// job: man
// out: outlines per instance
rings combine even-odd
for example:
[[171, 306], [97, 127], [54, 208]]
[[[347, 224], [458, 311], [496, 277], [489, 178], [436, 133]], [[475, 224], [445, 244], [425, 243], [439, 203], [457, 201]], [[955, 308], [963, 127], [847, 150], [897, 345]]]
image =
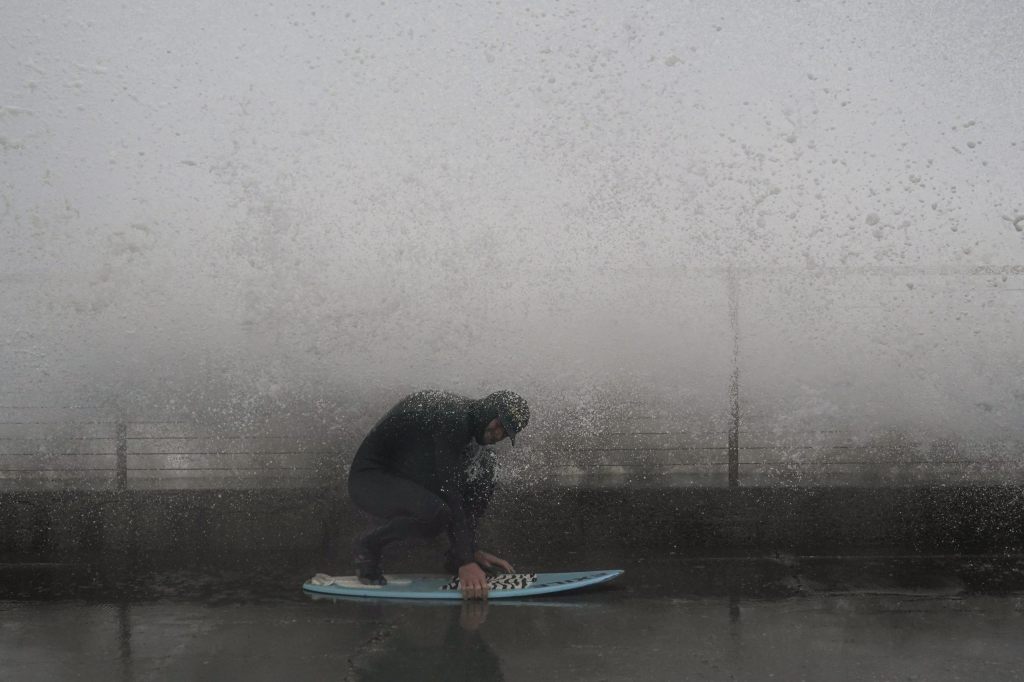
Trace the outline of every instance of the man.
[[386, 520], [383, 525], [358, 538], [353, 544], [358, 579], [365, 584], [386, 584], [380, 565], [383, 548], [393, 542], [415, 537], [430, 538], [447, 529], [450, 543], [444, 567], [459, 577], [464, 598], [486, 598], [488, 589], [484, 570], [512, 572], [510, 563], [476, 548], [476, 529], [494, 490], [494, 454], [479, 447], [496, 444], [508, 436], [511, 440], [529, 423], [529, 408], [524, 398], [510, 391], [498, 391], [478, 401], [442, 391], [421, 391], [404, 398], [377, 423], [363, 441], [354, 458], [348, 478], [349, 497], [358, 508]]

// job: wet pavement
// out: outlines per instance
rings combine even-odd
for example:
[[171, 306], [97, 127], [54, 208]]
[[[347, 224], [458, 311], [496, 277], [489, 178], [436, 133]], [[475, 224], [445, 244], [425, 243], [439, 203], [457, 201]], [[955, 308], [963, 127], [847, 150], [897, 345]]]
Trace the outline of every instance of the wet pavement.
[[[233, 567], [161, 568], [20, 563], [0, 565], [0, 680], [269, 680], [292, 679], [411, 680], [764, 680], [1007, 680], [1024, 678], [1024, 556], [797, 557], [661, 556], [630, 560], [595, 553], [552, 560], [524, 557], [526, 570], [624, 567], [628, 572], [615, 583], [572, 595], [490, 603], [381, 602], [308, 596], [298, 586], [322, 566], [270, 556], [242, 561]], [[406, 569], [421, 558], [410, 556], [396, 562], [395, 569]]]

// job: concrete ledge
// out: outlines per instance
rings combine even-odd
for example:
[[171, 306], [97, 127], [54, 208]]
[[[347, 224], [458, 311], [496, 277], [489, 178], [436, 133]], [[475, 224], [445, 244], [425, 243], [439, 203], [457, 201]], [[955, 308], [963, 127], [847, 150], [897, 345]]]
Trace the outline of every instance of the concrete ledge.
[[[583, 548], [600, 548], [613, 554], [758, 555], [773, 553], [820, 555], [882, 552], [905, 554], [995, 554], [1024, 552], [1024, 486], [913, 487], [837, 487], [693, 488], [654, 489], [549, 487], [518, 491], [500, 488], [480, 534], [487, 545], [530, 554], [556, 553]], [[244, 553], [284, 551], [312, 556], [346, 555], [349, 538], [368, 523], [335, 489], [294, 490], [90, 491], [0, 493], [0, 561], [85, 561], [117, 555], [136, 558], [174, 556], [187, 561], [214, 561]]]

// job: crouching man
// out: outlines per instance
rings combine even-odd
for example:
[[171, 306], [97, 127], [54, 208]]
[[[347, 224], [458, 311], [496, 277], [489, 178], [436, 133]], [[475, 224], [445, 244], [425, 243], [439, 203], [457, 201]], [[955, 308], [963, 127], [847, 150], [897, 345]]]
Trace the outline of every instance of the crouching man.
[[387, 584], [381, 568], [382, 551], [389, 543], [412, 538], [430, 538], [446, 530], [451, 543], [445, 558], [445, 570], [458, 574], [464, 598], [486, 598], [488, 590], [485, 570], [513, 572], [511, 564], [476, 547], [476, 529], [494, 491], [494, 453], [480, 446], [493, 445], [509, 436], [514, 446], [516, 435], [529, 423], [529, 407], [522, 397], [510, 391], [498, 391], [478, 401], [441, 391], [422, 391], [408, 396], [395, 405], [370, 431], [356, 453], [347, 479], [350, 498], [359, 509], [384, 520], [383, 524], [354, 540], [354, 557], [358, 579], [365, 584]]

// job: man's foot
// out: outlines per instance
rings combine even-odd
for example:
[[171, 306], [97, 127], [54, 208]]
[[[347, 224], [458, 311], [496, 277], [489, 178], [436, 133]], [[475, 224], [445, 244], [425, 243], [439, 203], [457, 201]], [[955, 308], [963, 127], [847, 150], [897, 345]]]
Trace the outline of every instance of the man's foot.
[[387, 580], [381, 572], [379, 567], [366, 569], [362, 567], [357, 566], [357, 577], [360, 583], [366, 585], [375, 585], [382, 586], [387, 584]]
[[374, 550], [363, 542], [362, 538], [358, 538], [353, 544], [354, 563], [356, 568], [356, 575], [360, 583], [367, 585], [386, 585], [387, 581], [382, 572], [381, 565], [381, 553]]

